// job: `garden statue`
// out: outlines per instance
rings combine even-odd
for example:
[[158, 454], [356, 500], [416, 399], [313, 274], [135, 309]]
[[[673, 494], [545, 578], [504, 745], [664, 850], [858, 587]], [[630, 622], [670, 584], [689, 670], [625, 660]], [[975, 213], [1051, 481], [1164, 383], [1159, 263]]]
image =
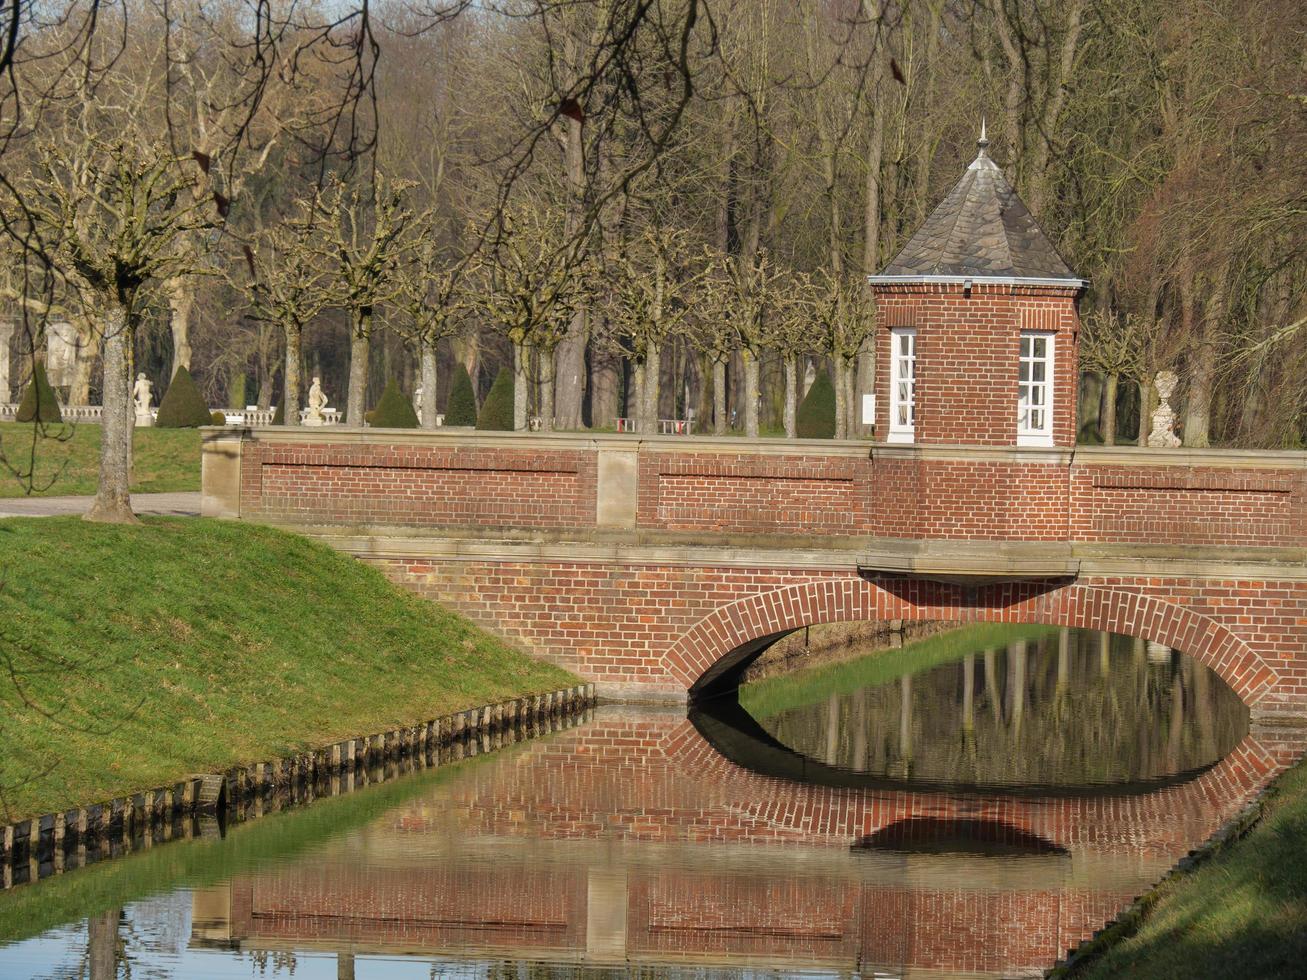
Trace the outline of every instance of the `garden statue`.
[[138, 373], [132, 392], [135, 409], [135, 427], [151, 427], [154, 423], [150, 405], [152, 398], [152, 384], [146, 377], [145, 373]]
[[1175, 448], [1181, 446], [1181, 441], [1174, 431], [1175, 423], [1175, 414], [1168, 401], [1178, 384], [1178, 377], [1173, 371], [1162, 371], [1157, 374], [1154, 385], [1159, 397], [1159, 405], [1152, 414], [1152, 426], [1147, 442], [1150, 447], [1161, 448]]
[[315, 376], [308, 393], [308, 409], [304, 424], [308, 426], [320, 426], [325, 424], [325, 419], [323, 411], [327, 404], [327, 399], [321, 387], [319, 377]]

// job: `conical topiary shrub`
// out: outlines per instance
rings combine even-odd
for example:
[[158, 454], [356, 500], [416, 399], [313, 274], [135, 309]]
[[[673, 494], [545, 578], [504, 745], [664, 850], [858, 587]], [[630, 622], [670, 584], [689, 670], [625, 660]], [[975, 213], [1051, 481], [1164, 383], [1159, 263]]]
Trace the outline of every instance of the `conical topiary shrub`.
[[457, 361], [451, 383], [451, 387], [444, 417], [444, 426], [474, 426], [478, 423], [474, 392], [468, 371], [461, 362]]
[[208, 406], [198, 390], [188, 370], [184, 367], [179, 367], [173, 377], [164, 396], [159, 405], [156, 421], [158, 427], [177, 428], [207, 426], [211, 424], [211, 415]]
[[273, 416], [270, 424], [273, 425], [285, 426], [285, 399], [283, 396], [279, 401], [274, 410]]
[[476, 423], [476, 428], [480, 430], [495, 430], [510, 431], [514, 429], [514, 381], [511, 373], [506, 366], [500, 370], [482, 406], [481, 411]]
[[36, 362], [33, 371], [33, 377], [21, 400], [15, 419], [19, 422], [37, 422], [45, 424], [57, 424], [63, 422], [56, 395], [50, 384], [43, 364]]
[[801, 438], [822, 438], [829, 439], [834, 437], [836, 425], [834, 388], [826, 371], [819, 370], [807, 394], [798, 409], [796, 419], [797, 435]]
[[410, 400], [403, 395], [393, 377], [388, 382], [377, 405], [368, 416], [370, 426], [382, 428], [417, 428], [419, 423], [416, 413]]

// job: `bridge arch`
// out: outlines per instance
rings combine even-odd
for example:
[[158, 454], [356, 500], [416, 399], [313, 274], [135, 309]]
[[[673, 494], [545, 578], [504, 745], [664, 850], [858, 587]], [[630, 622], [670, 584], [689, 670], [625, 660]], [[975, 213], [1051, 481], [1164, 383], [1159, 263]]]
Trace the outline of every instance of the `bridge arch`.
[[896, 619], [949, 621], [958, 623], [1003, 622], [1075, 627], [1140, 637], [1176, 648], [1213, 669], [1248, 706], [1256, 705], [1277, 682], [1277, 673], [1257, 652], [1218, 621], [1186, 606], [1119, 585], [1068, 583], [1063, 580], [963, 586], [906, 578], [851, 577], [815, 580], [749, 595], [724, 605], [703, 617], [670, 645], [662, 664], [691, 694], [702, 693], [778, 639], [805, 626], [841, 622]]

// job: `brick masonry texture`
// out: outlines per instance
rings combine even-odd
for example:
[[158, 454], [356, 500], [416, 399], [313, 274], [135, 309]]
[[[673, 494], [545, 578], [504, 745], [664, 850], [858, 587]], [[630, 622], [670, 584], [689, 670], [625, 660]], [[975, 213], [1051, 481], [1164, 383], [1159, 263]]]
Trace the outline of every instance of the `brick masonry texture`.
[[876, 334], [877, 366], [876, 390], [880, 412], [888, 413], [891, 328], [912, 327], [916, 329], [915, 443], [922, 444], [1010, 446], [1015, 444], [1018, 392], [1019, 337], [1024, 328], [1054, 333], [1053, 444], [1064, 448], [1075, 445], [1078, 366], [1076, 343], [1079, 321], [1076, 305], [1078, 289], [976, 283], [968, 298], [961, 284], [933, 284], [875, 285], [880, 320]]
[[[548, 960], [604, 959], [705, 964], [786, 960], [847, 971], [851, 966], [1010, 974], [1047, 965], [1083, 940], [1240, 808], [1278, 766], [1275, 750], [1250, 737], [1230, 757], [1192, 780], [1123, 798], [1091, 795], [1046, 799], [827, 788], [770, 780], [726, 761], [685, 718], [662, 712], [601, 713], [590, 723], [527, 746], [409, 804], [321, 854], [230, 883], [230, 935], [248, 949], [294, 942], [454, 950], [473, 956], [515, 945]], [[983, 821], [1000, 840], [1033, 834], [1060, 851], [1058, 855], [996, 859], [849, 852], [870, 835], [924, 817], [945, 834], [952, 820]]]
[[[408, 527], [461, 534], [473, 542], [553, 536], [552, 542], [523, 557], [386, 559], [386, 574], [596, 682], [683, 693], [717, 660], [744, 642], [818, 622], [875, 618], [1020, 621], [1082, 626], [1144, 636], [1190, 653], [1214, 667], [1248, 703], [1307, 710], [1307, 584], [1300, 575], [1276, 578], [1275, 556], [1242, 558], [1240, 549], [1307, 548], [1307, 468], [1296, 454], [1267, 455], [1265, 462], [1231, 454], [1188, 454], [1171, 466], [1150, 454], [866, 446], [736, 448], [721, 441], [679, 445], [675, 439], [611, 442], [583, 438], [546, 440], [540, 448], [457, 441], [332, 443], [280, 433], [242, 440], [240, 516], [301, 526]], [[1161, 549], [1163, 559], [1196, 547], [1218, 547], [1221, 560], [1261, 562], [1255, 574], [1196, 576], [1146, 574], [1049, 583], [1041, 587], [969, 590], [858, 577], [856, 555], [879, 539], [989, 543], [1019, 542]], [[597, 528], [600, 456], [610, 446], [630, 460], [630, 534], [664, 534], [708, 557], [674, 564], [631, 558], [568, 561], [569, 542], [590, 543]], [[840, 546], [851, 558], [839, 568], [788, 567], [782, 555], [773, 565], [743, 568], [712, 560], [713, 535], [722, 556], [764, 540], [770, 549]]]
[[1249, 704], [1296, 706], [1307, 701], [1307, 663], [1302, 638], [1307, 619], [1307, 582], [1101, 577], [1048, 586], [1027, 583], [969, 588], [894, 578], [868, 579], [851, 570], [807, 570], [589, 562], [396, 559], [382, 562], [383, 571], [395, 581], [442, 603], [601, 685], [652, 685], [670, 691], [687, 690], [722, 658], [749, 641], [821, 623], [890, 619], [1030, 623], [1078, 627], [1143, 637], [1181, 650], [1211, 667]]

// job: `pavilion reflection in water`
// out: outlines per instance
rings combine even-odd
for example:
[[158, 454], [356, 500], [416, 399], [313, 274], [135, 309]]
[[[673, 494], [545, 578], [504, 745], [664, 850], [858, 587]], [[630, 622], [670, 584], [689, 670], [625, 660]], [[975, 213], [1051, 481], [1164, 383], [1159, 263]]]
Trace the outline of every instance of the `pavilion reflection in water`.
[[806, 785], [771, 778], [726, 760], [685, 717], [652, 709], [605, 709], [576, 729], [507, 751], [305, 859], [194, 893], [191, 945], [254, 951], [336, 951], [346, 977], [355, 956], [373, 954], [624, 967], [632, 965], [891, 972], [907, 974], [1005, 974], [1041, 971], [1090, 934], [1233, 814], [1276, 766], [1276, 753], [1251, 736], [1214, 767], [1183, 781], [1133, 795], [1008, 796]]

